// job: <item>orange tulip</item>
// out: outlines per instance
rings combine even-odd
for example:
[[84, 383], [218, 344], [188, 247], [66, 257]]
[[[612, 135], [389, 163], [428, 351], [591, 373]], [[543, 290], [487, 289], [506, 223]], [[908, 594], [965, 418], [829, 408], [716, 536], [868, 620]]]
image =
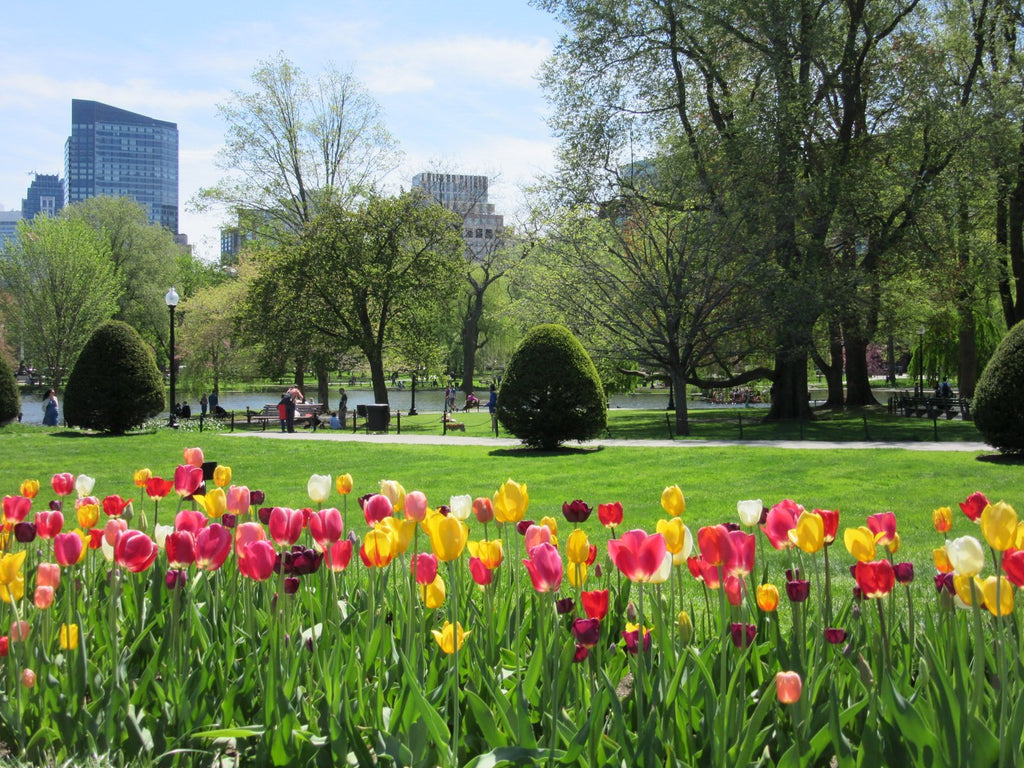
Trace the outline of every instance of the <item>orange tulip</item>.
[[787, 704], [793, 704], [800, 700], [802, 689], [802, 681], [799, 673], [792, 671], [779, 671], [776, 676], [777, 697], [780, 703]]

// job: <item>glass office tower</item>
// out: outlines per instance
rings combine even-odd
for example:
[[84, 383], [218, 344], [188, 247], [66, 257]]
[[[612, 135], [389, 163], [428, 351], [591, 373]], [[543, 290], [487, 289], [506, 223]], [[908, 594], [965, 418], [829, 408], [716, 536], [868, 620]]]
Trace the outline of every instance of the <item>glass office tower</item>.
[[33, 181], [27, 191], [26, 196], [22, 201], [22, 217], [26, 219], [32, 219], [41, 214], [51, 216], [56, 215], [63, 207], [65, 199], [64, 182], [56, 175], [36, 174]]
[[178, 234], [178, 131], [175, 123], [158, 120], [93, 101], [73, 99], [72, 104], [72, 130], [65, 147], [66, 200], [69, 204], [97, 196], [130, 197], [145, 206], [149, 222], [164, 226], [173, 233]]

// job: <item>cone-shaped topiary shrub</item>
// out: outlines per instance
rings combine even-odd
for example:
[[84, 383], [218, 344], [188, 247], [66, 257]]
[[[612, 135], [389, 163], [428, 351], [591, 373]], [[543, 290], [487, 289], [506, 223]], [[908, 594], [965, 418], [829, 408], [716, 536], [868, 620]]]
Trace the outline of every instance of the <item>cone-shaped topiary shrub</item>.
[[588, 353], [568, 329], [561, 325], [543, 324], [530, 330], [509, 360], [498, 396], [497, 418], [506, 429], [530, 447], [551, 450], [567, 440], [583, 441], [599, 435], [606, 428], [607, 412], [607, 399], [597, 371]]
[[121, 434], [140, 425], [148, 418], [161, 412], [164, 405], [163, 380], [150, 351], [133, 327], [119, 321], [108, 321], [97, 328], [81, 352], [68, 379], [64, 399], [64, 415], [69, 425]]
[[0, 354], [0, 426], [15, 419], [20, 411], [20, 395], [14, 373], [4, 357]]
[[1002, 340], [984, 370], [977, 384], [972, 410], [976, 426], [988, 443], [1005, 453], [1024, 453], [1024, 322], [1016, 324]]

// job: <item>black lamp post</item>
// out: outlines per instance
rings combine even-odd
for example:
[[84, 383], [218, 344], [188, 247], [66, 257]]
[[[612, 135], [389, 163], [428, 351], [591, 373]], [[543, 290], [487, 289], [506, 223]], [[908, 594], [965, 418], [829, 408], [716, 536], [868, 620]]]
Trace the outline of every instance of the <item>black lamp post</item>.
[[174, 313], [180, 297], [172, 286], [165, 296], [165, 302], [169, 308], [170, 322], [169, 351], [170, 385], [170, 401], [168, 427], [177, 427], [176, 420], [176, 370], [175, 347], [175, 328]]
[[416, 394], [417, 374], [414, 369], [411, 374], [411, 406], [408, 412], [409, 416], [419, 415], [416, 408], [416, 399], [415, 401]]
[[922, 398], [924, 396], [923, 373], [923, 340], [925, 333], [925, 329], [922, 325], [917, 332], [919, 336], [919, 352], [918, 356], [919, 360], [919, 394]]

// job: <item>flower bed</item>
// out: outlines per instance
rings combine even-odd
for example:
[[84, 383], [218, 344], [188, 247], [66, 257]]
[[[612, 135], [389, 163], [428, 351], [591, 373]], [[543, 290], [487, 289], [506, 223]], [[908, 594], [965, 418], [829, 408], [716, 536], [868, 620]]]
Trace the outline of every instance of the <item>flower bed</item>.
[[[938, 543], [931, 564], [901, 562], [896, 516], [883, 511], [841, 527], [838, 511], [804, 509], [794, 501], [740, 501], [736, 520], [689, 531], [683, 491], [671, 485], [660, 498], [666, 514], [653, 531], [631, 530], [622, 504], [566, 501], [560, 516], [531, 521], [528, 488], [509, 479], [490, 497], [452, 496], [440, 504], [389, 480], [355, 501], [351, 476], [312, 475], [307, 482], [308, 508], [277, 507], [192, 448], [167, 479], [142, 469], [121, 489], [95, 489], [87, 476], [55, 473], [47, 487], [32, 479], [3, 499], [0, 597], [6, 634], [0, 638], [0, 742], [22, 761], [48, 763], [99, 755], [118, 763], [134, 756], [147, 763], [238, 757], [244, 764], [326, 764], [485, 765], [554, 762], [575, 765], [1015, 765], [1024, 733], [1022, 634], [1013, 592], [1024, 583], [1024, 525], [1010, 506], [975, 493], [961, 503], [962, 517], [943, 507], [932, 514]], [[925, 596], [910, 585], [922, 569], [933, 572], [936, 589]], [[611, 531], [606, 548], [589, 541], [599, 525]]]

